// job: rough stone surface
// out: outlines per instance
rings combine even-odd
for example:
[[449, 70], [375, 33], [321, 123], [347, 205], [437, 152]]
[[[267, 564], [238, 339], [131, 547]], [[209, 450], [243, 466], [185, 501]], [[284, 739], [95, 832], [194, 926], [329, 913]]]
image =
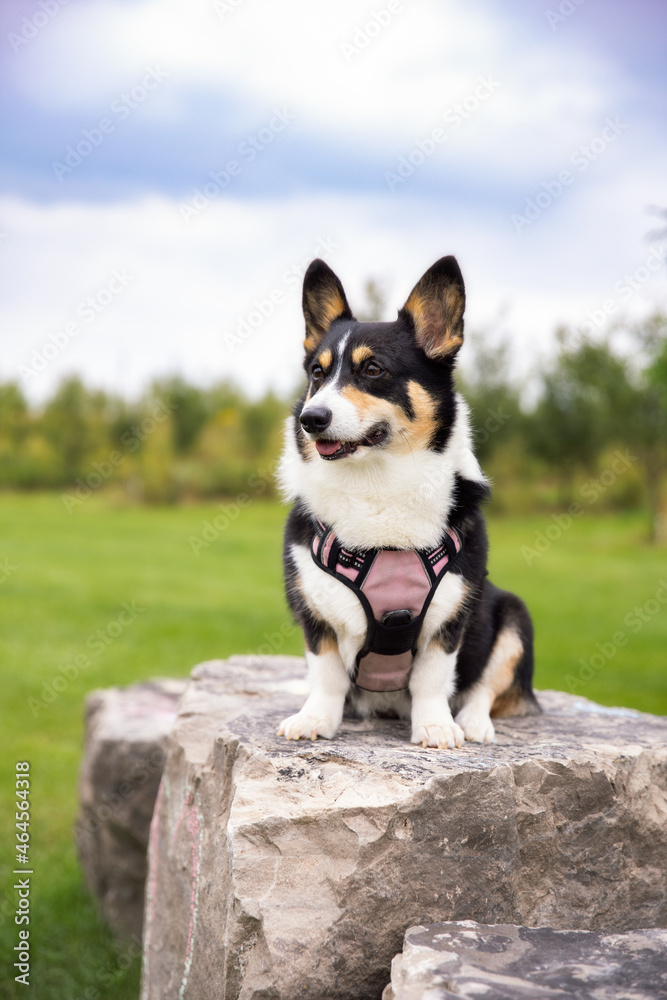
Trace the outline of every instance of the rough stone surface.
[[537, 694], [546, 713], [533, 718], [497, 720], [497, 743], [439, 752], [409, 745], [408, 724], [395, 720], [345, 720], [334, 741], [288, 742], [274, 734], [281, 719], [299, 709], [306, 689], [302, 660], [279, 658], [234, 658], [200, 665], [181, 702], [151, 830], [142, 997], [146, 1000], [328, 998], [380, 998], [406, 927], [448, 919], [613, 931], [667, 924], [667, 719], [621, 709], [606, 709], [580, 698], [553, 692]]
[[187, 681], [157, 680], [128, 687], [94, 691], [87, 697], [85, 748], [79, 779], [80, 808], [75, 831], [79, 855], [89, 887], [98, 900], [103, 916], [119, 936], [141, 938], [148, 838], [151, 818], [166, 756], [168, 735], [175, 721], [178, 700], [187, 685]]
[[520, 1000], [656, 1000], [667, 995], [667, 929], [648, 929], [609, 934], [593, 931], [532, 928], [508, 924], [484, 925], [469, 920], [408, 928], [402, 953], [393, 960], [391, 985], [383, 992], [383, 1000]]

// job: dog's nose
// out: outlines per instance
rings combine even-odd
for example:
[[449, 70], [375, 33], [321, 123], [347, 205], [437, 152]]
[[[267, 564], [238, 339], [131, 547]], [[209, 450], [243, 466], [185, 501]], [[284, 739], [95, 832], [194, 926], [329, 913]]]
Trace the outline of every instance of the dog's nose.
[[310, 408], [300, 416], [300, 422], [305, 431], [309, 433], [321, 433], [330, 425], [332, 418], [332, 412], [329, 408], [322, 406]]

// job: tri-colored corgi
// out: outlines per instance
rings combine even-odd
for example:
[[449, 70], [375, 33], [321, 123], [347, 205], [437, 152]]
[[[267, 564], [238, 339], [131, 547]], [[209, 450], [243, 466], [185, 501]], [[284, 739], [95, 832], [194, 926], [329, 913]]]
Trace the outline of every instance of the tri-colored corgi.
[[438, 260], [417, 283], [394, 322], [358, 322], [352, 315], [340, 280], [322, 260], [313, 261], [305, 275], [303, 291], [307, 388], [289, 421], [280, 477], [286, 494], [295, 503], [286, 526], [284, 554], [288, 603], [305, 634], [310, 693], [301, 711], [283, 721], [277, 733], [289, 739], [335, 737], [347, 702], [359, 715], [390, 714], [411, 720], [411, 741], [424, 747], [455, 748], [466, 740], [488, 742], [494, 739], [492, 717], [532, 714], [540, 710], [532, 691], [533, 639], [530, 613], [519, 598], [487, 581], [487, 535], [481, 506], [491, 493], [473, 451], [466, 404], [454, 388], [454, 365], [463, 340], [465, 293], [463, 279], [454, 256]]

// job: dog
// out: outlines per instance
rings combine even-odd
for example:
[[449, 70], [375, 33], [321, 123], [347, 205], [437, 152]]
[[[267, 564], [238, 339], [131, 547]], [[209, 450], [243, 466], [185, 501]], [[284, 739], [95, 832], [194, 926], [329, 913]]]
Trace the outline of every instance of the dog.
[[294, 504], [287, 520], [284, 543], [285, 586], [288, 603], [305, 636], [310, 692], [302, 709], [282, 722], [277, 734], [291, 740], [335, 737], [347, 705], [360, 716], [387, 715], [411, 720], [411, 742], [426, 748], [459, 749], [465, 741], [493, 742], [493, 717], [534, 714], [541, 711], [532, 690], [533, 632], [529, 611], [518, 597], [491, 584], [486, 573], [488, 542], [482, 507], [491, 491], [474, 454], [467, 407], [454, 385], [455, 360], [463, 342], [465, 290], [459, 265], [453, 255], [439, 259], [419, 280], [394, 322], [359, 322], [353, 316], [340, 280], [323, 260], [313, 260], [303, 278], [306, 389], [289, 419], [279, 475], [285, 497]]

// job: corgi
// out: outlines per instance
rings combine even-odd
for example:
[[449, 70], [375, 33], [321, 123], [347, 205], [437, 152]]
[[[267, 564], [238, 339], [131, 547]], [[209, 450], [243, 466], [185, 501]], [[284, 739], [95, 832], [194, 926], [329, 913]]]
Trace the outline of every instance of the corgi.
[[455, 361], [463, 342], [465, 287], [456, 258], [447, 255], [436, 262], [418, 281], [394, 322], [358, 322], [353, 316], [340, 280], [322, 259], [311, 262], [303, 281], [306, 389], [289, 419], [279, 476], [285, 497], [294, 504], [287, 521], [283, 546], [287, 603], [304, 632], [310, 692], [302, 709], [282, 722], [277, 734], [291, 740], [335, 737], [346, 706], [361, 716], [388, 715], [411, 721], [411, 742], [425, 748], [454, 749], [469, 741], [486, 743], [494, 740], [493, 717], [533, 714], [541, 711], [532, 690], [533, 632], [529, 611], [518, 597], [491, 584], [487, 578], [487, 536], [482, 507], [491, 491], [474, 454], [467, 407], [454, 385]]

